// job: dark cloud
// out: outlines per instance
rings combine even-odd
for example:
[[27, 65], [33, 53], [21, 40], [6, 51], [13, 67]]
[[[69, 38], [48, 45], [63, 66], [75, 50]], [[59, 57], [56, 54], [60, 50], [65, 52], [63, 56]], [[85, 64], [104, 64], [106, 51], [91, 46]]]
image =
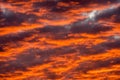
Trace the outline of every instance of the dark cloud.
[[[39, 38], [44, 37], [54, 39], [67, 39], [68, 37], [67, 38], [68, 33], [66, 31], [64, 27], [60, 27], [56, 26], [57, 27], [53, 26], [55, 27], [51, 26], [47, 26], [42, 28], [36, 28], [31, 30], [27, 30], [22, 32], [7, 34], [2, 36], [0, 36], [0, 45], [1, 49], [0, 47], [1, 51], [3, 51], [3, 47], [7, 46], [9, 42], [10, 44], [11, 42], [18, 43], [16, 42], [21, 41], [28, 37], [30, 37], [36, 34], [39, 36], [37, 37], [35, 37], [32, 41], [33, 42], [38, 40]], [[31, 41], [27, 41], [30, 42], [31, 42]]]
[[79, 51], [79, 55], [82, 56], [87, 56], [91, 55], [102, 54], [107, 51], [107, 48], [105, 46], [101, 46], [99, 43], [98, 45], [94, 45], [89, 48], [86, 48], [88, 47], [84, 45], [80, 45], [75, 48]]
[[0, 52], [3, 52], [4, 50], [2, 46], [0, 46]]
[[69, 10], [73, 7], [63, 7], [65, 6], [57, 7], [57, 6], [53, 8], [49, 11], [56, 12], [60, 13], [58, 12], [64, 12]]
[[51, 8], [56, 6], [57, 4], [57, 2], [56, 1], [46, 0], [48, 1], [38, 2], [34, 2], [33, 5], [34, 8], [46, 7], [49, 8], [50, 7]]
[[5, 44], [10, 42], [14, 42], [22, 40], [27, 37], [31, 36], [34, 32], [28, 31], [24, 32], [17, 33], [9, 34], [1, 36], [0, 37], [0, 44]]
[[80, 3], [75, 5], [85, 6], [88, 6], [89, 4], [96, 3], [100, 3], [98, 4], [103, 3], [101, 4], [106, 3], [108, 3], [108, 1], [112, 3], [117, 2], [117, 0], [112, 1], [114, 0], [104, 0], [100, 1], [96, 0], [88, 1], [90, 0], [78, 0], [80, 1], [76, 0], [49, 0], [51, 1], [45, 0], [47, 1], [39, 2], [34, 2], [33, 4], [33, 8], [37, 8], [44, 7], [49, 9], [50, 11], [55, 12], [64, 12], [69, 10], [74, 7], [72, 5], [65, 7], [67, 6], [60, 6], [56, 5], [60, 2], [63, 2], [69, 4], [72, 2], [76, 2]]
[[47, 79], [58, 79], [62, 78], [62, 76], [50, 71], [51, 70], [44, 70], [45, 73], [47, 77]]
[[69, 31], [63, 26], [44, 26], [46, 27], [36, 29], [37, 32], [39, 32], [39, 34], [43, 34], [45, 36], [43, 37], [54, 39], [68, 39], [69, 37], [68, 38]]
[[66, 3], [70, 2], [74, 1], [72, 2], [77, 2], [81, 5], [88, 5], [93, 3], [106, 4], [109, 2], [114, 3], [118, 2], [118, 0], [99, 0], [101, 1], [97, 0], [90, 0], [92, 1], [88, 0], [59, 0], [62, 2], [66, 2]]
[[110, 49], [115, 49], [113, 48], [118, 49], [120, 48], [120, 40], [116, 40], [112, 42], [107, 42], [103, 44], [105, 46], [109, 48]]
[[98, 14], [97, 13], [96, 18], [97, 20], [102, 19], [107, 19], [111, 18], [111, 17], [116, 15], [118, 18], [120, 15], [120, 7], [111, 6], [110, 8], [102, 11]]
[[75, 48], [80, 51], [80, 55], [87, 56], [92, 55], [101, 54], [106, 52], [112, 49], [120, 49], [120, 40], [113, 40], [115, 41], [110, 41], [101, 43], [96, 45], [93, 45], [89, 48], [86, 47], [88, 46], [84, 46], [82, 45]]
[[120, 23], [120, 14], [118, 15], [117, 15], [113, 18], [113, 22], [118, 23]]
[[84, 22], [86, 23], [81, 23], [78, 25], [73, 25], [71, 29], [70, 30], [71, 32], [76, 33], [85, 33], [94, 34], [107, 31], [112, 30], [112, 27], [110, 26], [105, 26], [101, 24], [97, 24], [86, 22], [88, 23]]
[[75, 69], [73, 70], [75, 71], [87, 73], [87, 71], [101, 68], [106, 67], [112, 66], [113, 65], [120, 64], [120, 58], [109, 58], [111, 59], [103, 60], [93, 61], [89, 61], [81, 62], [79, 66]]
[[29, 23], [33, 23], [37, 21], [35, 20], [39, 18], [39, 17], [33, 14], [27, 14], [19, 13], [12, 11], [8, 9], [5, 9], [6, 12], [1, 12], [2, 15], [0, 15], [0, 19], [5, 19], [0, 23], [0, 27], [3, 27], [8, 26], [6, 27], [11, 26], [18, 26], [22, 24], [20, 23], [28, 22]]
[[44, 26], [46, 27], [40, 28], [38, 29], [40, 33], [58, 33], [63, 31], [64, 33], [65, 29], [63, 26]]
[[[0, 70], [1, 68], [0, 74], [4, 74], [9, 72], [14, 73], [16, 69], [17, 70], [21, 70], [25, 71], [28, 70], [24, 67], [26, 66], [24, 66], [19, 63], [13, 61], [10, 61], [6, 62], [0, 62]], [[7, 66], [6, 67], [6, 65], [7, 65]]]
[[[115, 48], [120, 48], [119, 43], [120, 41], [115, 41], [113, 42], [105, 42], [100, 44], [94, 45], [90, 48], [86, 48], [88, 47], [86, 45], [82, 45], [68, 46], [57, 48], [52, 49], [42, 50], [38, 48], [31, 48], [27, 50], [16, 56], [15, 55], [16, 60], [5, 61], [1, 61], [0, 64], [0, 70], [1, 68], [0, 74], [5, 74], [9, 72], [9, 73], [13, 73], [18, 70], [23, 71], [27, 71], [27, 68], [30, 67], [37, 65], [43, 64], [51, 62], [50, 58], [52, 57], [68, 54], [72, 54], [78, 51], [79, 49], [80, 51], [80, 55], [77, 56], [93, 55], [100, 53], [103, 53], [107, 51], [108, 50]], [[80, 63], [80, 66], [79, 66], [73, 70], [77, 71], [76, 70], [81, 72], [85, 72], [85, 73], [90, 70], [97, 68], [107, 67], [112, 65], [119, 64], [120, 62], [120, 58], [112, 58], [114, 59], [110, 59], [103, 61], [89, 61]], [[50, 78], [53, 78], [52, 75], [46, 75]], [[56, 74], [55, 76], [57, 76]]]
[[92, 23], [92, 24], [89, 22], [82, 23], [78, 21], [78, 22], [72, 24], [72, 26], [67, 26], [69, 27], [63, 26], [44, 26], [46, 27], [36, 29], [37, 33], [39, 31], [40, 34], [44, 34], [47, 38], [58, 39], [68, 39], [71, 37], [67, 35], [71, 34], [82, 33], [94, 34], [97, 34], [103, 32], [112, 30], [113, 27], [109, 26], [105, 26], [101, 24]]
[[17, 15], [20, 15], [18, 14], [17, 14], [7, 9], [4, 10], [7, 12], [1, 13], [2, 15], [1, 14], [1, 19], [6, 19], [4, 21], [0, 23], [1, 28], [2, 27], [6, 26], [19, 25], [24, 21], [18, 17], [21, 17]]
[[58, 1], [53, 1], [55, 0], [51, 1], [47, 1], [39, 2], [34, 2], [33, 4], [33, 8], [36, 9], [43, 7], [47, 8], [48, 9], [52, 12], [64, 12], [69, 10], [70, 9], [72, 8], [69, 6], [68, 7], [62, 6], [58, 6], [56, 5], [60, 2]]
[[31, 0], [22, 0], [18, 1], [14, 0], [1, 0], [1, 2], [13, 2], [11, 3], [18, 2], [24, 2], [22, 1], [27, 2]]
[[[32, 67], [33, 66], [42, 64], [46, 63], [51, 62], [50, 59], [52, 57], [59, 56], [65, 54], [69, 54], [77, 52], [79, 49], [80, 53], [80, 56], [84, 56], [93, 55], [100, 53], [100, 54], [105, 52], [111, 49], [117, 48], [118, 50], [120, 47], [120, 41], [116, 41], [112, 42], [104, 42], [100, 44], [94, 45], [90, 48], [86, 48], [88, 47], [85, 45], [83, 45], [67, 46], [59, 48], [52, 49], [42, 50], [38, 49], [40, 48], [32, 48], [25, 51], [15, 57], [17, 59], [15, 60], [5, 62], [1, 62], [0, 65], [1, 65], [0, 69], [2, 70], [1, 73], [2, 74], [8, 72], [13, 72], [17, 70], [23, 70], [23, 71], [27, 70], [28, 67]], [[120, 63], [120, 59], [118, 58], [114, 59], [112, 59], [105, 61], [91, 61], [88, 63], [84, 63], [87, 65], [89, 64], [93, 66], [84, 67], [84, 68], [81, 66], [80, 69], [80, 70], [84, 71], [85, 69], [85, 71], [91, 69], [102, 67], [105, 67], [109, 65], [112, 65]], [[83, 64], [84, 62], [80, 64], [81, 65], [84, 65]], [[38, 59], [37, 56], [40, 56]], [[9, 66], [4, 66], [7, 65]], [[22, 67], [19, 67], [20, 66]]]
[[[64, 54], [69, 54], [75, 52], [75, 50], [70, 47], [63, 47], [59, 48], [45, 50], [41, 50], [37, 48], [32, 48], [25, 51], [15, 57], [17, 59], [15, 60], [5, 61], [1, 61], [0, 64], [0, 74], [4, 74], [9, 73], [7, 72], [13, 73], [17, 70], [20, 71], [18, 70], [22, 71], [26, 71], [28, 67], [32, 67], [33, 66], [47, 63], [51, 62], [50, 57], [53, 57], [58, 56]], [[38, 58], [36, 57], [41, 56]]]

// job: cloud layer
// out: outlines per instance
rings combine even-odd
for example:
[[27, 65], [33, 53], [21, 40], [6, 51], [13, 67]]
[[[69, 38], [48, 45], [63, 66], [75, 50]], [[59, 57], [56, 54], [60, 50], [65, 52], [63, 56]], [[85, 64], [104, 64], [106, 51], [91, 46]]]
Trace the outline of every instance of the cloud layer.
[[0, 79], [3, 80], [19, 80], [17, 79], [23, 80], [48, 79], [52, 79], [56, 80], [59, 79], [63, 80], [72, 79], [77, 79], [84, 80], [82, 79], [94, 80], [92, 79], [99, 80], [104, 79], [115, 80], [119, 80], [120, 56], [120, 23], [119, 25], [120, 19], [120, 5], [119, 0], [79, 0], [22, 0], [18, 1], [14, 0], [2, 0], [0, 3]]

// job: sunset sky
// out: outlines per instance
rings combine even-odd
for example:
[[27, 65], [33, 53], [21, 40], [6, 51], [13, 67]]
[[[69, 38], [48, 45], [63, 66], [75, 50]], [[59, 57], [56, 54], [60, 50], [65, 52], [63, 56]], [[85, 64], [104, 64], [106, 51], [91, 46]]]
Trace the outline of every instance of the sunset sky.
[[120, 80], [120, 0], [0, 0], [0, 80]]

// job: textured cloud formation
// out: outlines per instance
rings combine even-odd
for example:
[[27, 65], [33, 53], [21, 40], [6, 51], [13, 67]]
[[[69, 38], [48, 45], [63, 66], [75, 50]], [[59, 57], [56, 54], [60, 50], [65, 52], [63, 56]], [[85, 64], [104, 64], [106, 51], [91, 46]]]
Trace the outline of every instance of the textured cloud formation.
[[60, 79], [61, 80], [66, 80], [71, 79], [76, 80], [119, 80], [120, 68], [120, 23], [120, 0], [22, 0], [18, 1], [14, 0], [1, 0], [0, 3], [0, 80], [32, 80], [41, 79], [45, 80], [49, 79], [56, 80]]

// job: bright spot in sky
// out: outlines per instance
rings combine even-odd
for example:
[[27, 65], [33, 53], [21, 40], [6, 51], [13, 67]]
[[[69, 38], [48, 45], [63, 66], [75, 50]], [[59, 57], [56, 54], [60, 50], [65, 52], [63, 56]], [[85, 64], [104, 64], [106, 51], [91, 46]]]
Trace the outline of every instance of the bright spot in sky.
[[5, 5], [0, 4], [0, 8], [2, 12], [3, 15], [7, 16], [11, 16], [12, 12], [6, 8], [5, 9]]
[[6, 15], [6, 17], [9, 13], [6, 8], [5, 9], [3, 5], [1, 5], [0, 8], [2, 11], [3, 15]]
[[92, 10], [91, 14], [90, 12], [88, 16], [89, 18], [94, 20], [95, 17], [97, 12], [95, 9], [93, 12]]
[[120, 39], [120, 36], [116, 35], [114, 37], [115, 41], [116, 40]]

